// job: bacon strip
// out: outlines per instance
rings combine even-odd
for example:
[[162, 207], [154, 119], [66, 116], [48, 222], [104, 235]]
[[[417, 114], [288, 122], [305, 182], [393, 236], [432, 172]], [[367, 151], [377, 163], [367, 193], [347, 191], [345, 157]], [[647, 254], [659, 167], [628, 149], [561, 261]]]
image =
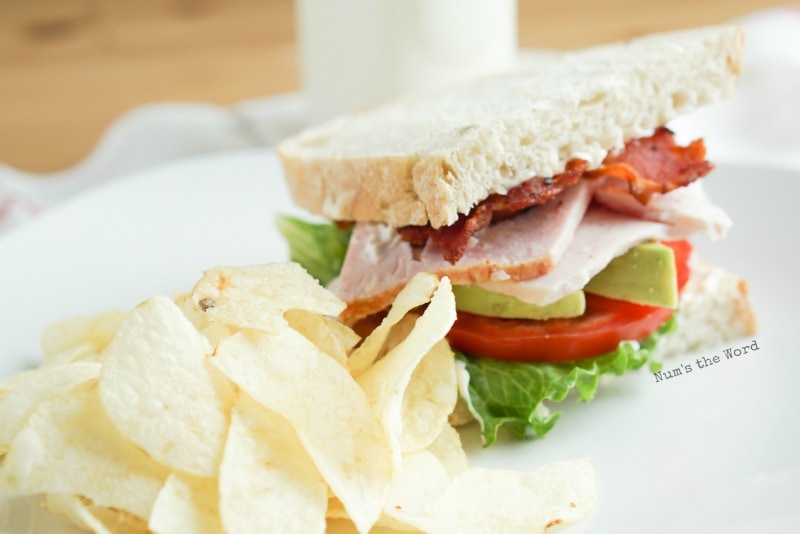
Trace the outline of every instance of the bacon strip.
[[627, 189], [630, 194], [643, 205], [647, 205], [654, 193], [665, 193], [686, 185], [709, 173], [713, 168], [712, 164], [705, 160], [705, 147], [702, 139], [695, 140], [686, 147], [676, 145], [671, 131], [665, 127], [661, 127], [650, 137], [629, 141], [618, 154], [608, 156], [599, 168], [586, 173], [585, 177], [589, 179], [606, 179], [599, 189]]
[[588, 162], [576, 158], [568, 163], [564, 172], [551, 178], [534, 177], [509, 190], [506, 195], [492, 194], [475, 206], [468, 215], [461, 215], [455, 224], [434, 230], [430, 225], [422, 226], [408, 226], [398, 229], [402, 238], [414, 246], [423, 246], [429, 238], [442, 251], [444, 259], [454, 265], [463, 256], [470, 238], [477, 231], [488, 226], [491, 222], [505, 219], [528, 207], [544, 204], [556, 196], [569, 186], [574, 185], [587, 170]]

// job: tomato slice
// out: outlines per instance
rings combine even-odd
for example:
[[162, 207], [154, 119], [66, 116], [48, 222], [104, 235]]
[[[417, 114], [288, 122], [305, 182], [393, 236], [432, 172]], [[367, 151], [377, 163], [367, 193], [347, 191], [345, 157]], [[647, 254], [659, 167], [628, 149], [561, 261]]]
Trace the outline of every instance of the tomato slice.
[[[586, 293], [586, 312], [579, 318], [539, 320], [493, 318], [462, 312], [458, 312], [458, 317], [447, 337], [454, 348], [475, 356], [512, 361], [541, 362], [563, 362], [593, 357], [615, 350], [621, 341], [642, 339], [652, 333], [672, 315], [673, 309], [641, 305]], [[692, 248], [687, 240], [662, 242], [674, 250], [678, 290], [682, 290], [689, 278], [688, 261]]]

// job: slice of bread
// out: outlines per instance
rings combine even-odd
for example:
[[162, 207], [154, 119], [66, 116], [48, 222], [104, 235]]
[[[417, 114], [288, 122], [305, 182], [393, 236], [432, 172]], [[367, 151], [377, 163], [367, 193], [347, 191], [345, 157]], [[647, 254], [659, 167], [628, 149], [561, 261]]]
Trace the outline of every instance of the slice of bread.
[[680, 114], [731, 95], [741, 71], [743, 34], [741, 27], [721, 26], [662, 33], [564, 55], [537, 68], [481, 79], [424, 97], [410, 98], [318, 125], [279, 144], [278, 150], [294, 200], [312, 213], [343, 221], [383, 221], [394, 227], [429, 224], [436, 228], [448, 225], [491, 193], [503, 193], [533, 176], [549, 177], [562, 171], [571, 158], [584, 158], [597, 167], [609, 151], [621, 148], [627, 140], [651, 134], [653, 130]]
[[753, 335], [757, 330], [756, 317], [749, 298], [745, 281], [715, 265], [699, 260], [692, 262], [690, 279], [681, 296], [680, 305], [677, 317], [678, 328], [661, 339], [654, 352], [654, 357], [658, 359], [677, 357], [691, 352], [715, 347], [732, 340]]
[[[680, 357], [699, 350], [719, 348], [725, 343], [738, 339], [749, 341], [748, 337], [756, 333], [757, 329], [756, 317], [749, 298], [745, 281], [715, 265], [695, 259], [692, 264], [691, 277], [682, 293], [677, 316], [678, 327], [673, 331], [662, 336], [652, 355], [653, 359], [660, 360], [676, 357]], [[459, 426], [475, 420], [463, 399], [459, 398], [456, 408], [450, 416], [451, 425]]]

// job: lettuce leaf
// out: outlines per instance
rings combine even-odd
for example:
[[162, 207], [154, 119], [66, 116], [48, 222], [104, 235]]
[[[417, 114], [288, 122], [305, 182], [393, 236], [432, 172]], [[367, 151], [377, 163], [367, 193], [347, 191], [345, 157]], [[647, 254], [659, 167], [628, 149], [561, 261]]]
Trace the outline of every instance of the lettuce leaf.
[[277, 225], [279, 230], [288, 243], [290, 251], [290, 260], [300, 264], [324, 286], [339, 274], [345, 257], [351, 233], [351, 228], [342, 229], [332, 223], [310, 223], [294, 217], [279, 215], [277, 219]]
[[[580, 401], [589, 401], [595, 396], [600, 376], [606, 374], [619, 376], [628, 371], [639, 369], [650, 360], [651, 354], [661, 336], [675, 328], [674, 316], [655, 332], [640, 342], [623, 341], [615, 351], [595, 357], [577, 361], [557, 364], [509, 362], [475, 357], [460, 353], [457, 356], [469, 374], [468, 394], [471, 411], [480, 424], [484, 446], [488, 447], [496, 441], [499, 429], [503, 426], [513, 435], [523, 439], [532, 435], [542, 437], [550, 431], [561, 416], [561, 412], [551, 412], [545, 402], [562, 402], [571, 390], [575, 390]], [[651, 361], [651, 370], [658, 370], [660, 363]]]

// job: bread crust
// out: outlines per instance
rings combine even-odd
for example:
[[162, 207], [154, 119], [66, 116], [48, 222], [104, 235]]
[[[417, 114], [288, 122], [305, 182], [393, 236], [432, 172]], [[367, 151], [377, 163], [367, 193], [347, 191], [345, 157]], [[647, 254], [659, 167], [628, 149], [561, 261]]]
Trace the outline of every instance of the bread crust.
[[448, 225], [491, 193], [503, 193], [533, 176], [549, 177], [563, 171], [568, 160], [579, 156], [597, 167], [608, 152], [621, 148], [628, 139], [645, 136], [678, 115], [731, 95], [742, 69], [742, 29], [733, 25], [663, 33], [564, 55], [541, 69], [524, 70], [479, 80], [424, 97], [406, 99], [319, 125], [282, 142], [277, 148], [294, 201], [311, 212], [342, 221], [383, 221], [394, 227], [429, 224], [436, 228]]

